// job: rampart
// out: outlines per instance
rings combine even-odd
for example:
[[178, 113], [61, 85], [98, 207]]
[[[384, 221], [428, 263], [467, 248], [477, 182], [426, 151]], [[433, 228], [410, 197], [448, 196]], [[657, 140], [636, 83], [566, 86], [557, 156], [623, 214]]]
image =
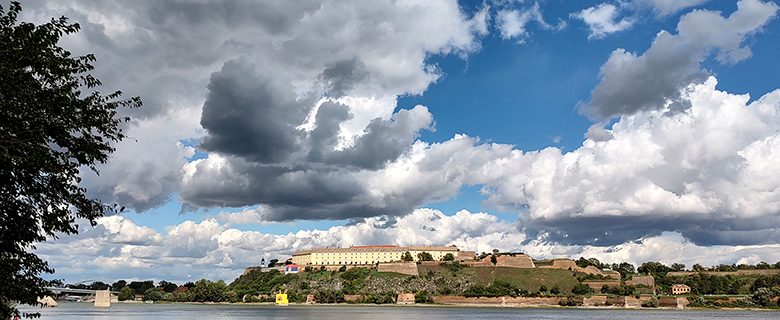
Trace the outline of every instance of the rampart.
[[[503, 255], [496, 257], [497, 262], [495, 266], [499, 267], [522, 268], [536, 268], [531, 257], [527, 255], [523, 254], [516, 254], [515, 256], [507, 255]], [[490, 256], [485, 258], [490, 262]]]
[[607, 296], [605, 295], [593, 295], [595, 296], [588, 297], [584, 297], [583, 300], [583, 306], [603, 306], [607, 304]]
[[558, 305], [560, 300], [558, 297], [475, 297], [453, 296], [433, 296], [432, 298], [434, 303], [449, 305], [482, 305], [505, 306], [531, 306]]
[[588, 286], [595, 292], [601, 292], [602, 287], [605, 285], [610, 288], [617, 287], [621, 286], [620, 285], [620, 281], [604, 281], [591, 280], [587, 281], [583, 281], [582, 283]]
[[544, 264], [537, 264], [539, 268], [564, 269], [587, 274], [603, 276], [619, 279], [619, 273], [612, 271], [605, 272], [593, 266], [589, 266], [584, 268], [578, 266], [574, 260], [568, 259], [554, 259], [550, 261], [545, 261]]
[[380, 263], [377, 268], [377, 271], [384, 272], [392, 272], [414, 276], [418, 276], [419, 274], [416, 262], [397, 262], [395, 263]]
[[415, 297], [414, 293], [399, 293], [396, 299], [396, 304], [415, 304]]
[[659, 300], [659, 306], [662, 307], [681, 309], [685, 309], [689, 304], [689, 302], [687, 298], [681, 297], [660, 297]]

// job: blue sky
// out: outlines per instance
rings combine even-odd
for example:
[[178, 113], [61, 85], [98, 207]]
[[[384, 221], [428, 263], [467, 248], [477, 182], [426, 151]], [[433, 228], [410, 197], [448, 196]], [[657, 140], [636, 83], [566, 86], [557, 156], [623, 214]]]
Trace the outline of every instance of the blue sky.
[[[414, 3], [302, 2], [291, 4], [139, 2], [57, 4], [33, 1], [24, 11], [30, 21], [63, 14], [82, 24], [83, 31], [62, 43], [76, 54], [97, 54], [96, 74], [109, 87], [142, 97], [146, 107], [127, 112], [135, 121], [126, 128], [133, 141], [124, 141], [98, 177], [85, 172], [84, 185], [94, 197], [128, 206], [130, 212], [106, 219], [83, 236], [47, 244], [43, 250], [55, 265], [68, 265], [62, 246], [89, 246], [79, 265], [134, 265], [126, 277], [146, 277], [162, 265], [185, 257], [195, 271], [187, 277], [229, 277], [260, 257], [284, 256], [303, 247], [382, 243], [458, 244], [477, 251], [497, 247], [545, 256], [590, 254], [604, 259], [686, 261], [697, 258], [643, 250], [642, 243], [691, 248], [716, 256], [704, 263], [774, 261], [780, 239], [780, 182], [771, 158], [779, 152], [780, 100], [770, 93], [780, 87], [778, 5], [772, 1], [641, 0], [627, 1], [585, 1], [542, 0]], [[74, 279], [84, 275], [79, 269], [66, 268], [57, 273]], [[440, 234], [420, 232], [420, 222], [433, 224]], [[101, 266], [103, 277], [117, 277], [118, 270]]]

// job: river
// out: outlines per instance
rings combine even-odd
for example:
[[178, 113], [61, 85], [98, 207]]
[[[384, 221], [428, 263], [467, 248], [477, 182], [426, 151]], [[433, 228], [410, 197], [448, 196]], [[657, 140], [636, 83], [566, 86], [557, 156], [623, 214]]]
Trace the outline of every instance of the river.
[[258, 319], [299, 320], [303, 319], [336, 320], [358, 319], [367, 320], [423, 319], [428, 320], [461, 320], [534, 319], [584, 319], [588, 320], [605, 319], [640, 319], [644, 320], [677, 319], [709, 320], [718, 319], [758, 320], [763, 319], [780, 319], [780, 311], [686, 310], [647, 310], [593, 309], [558, 308], [544, 309], [486, 307], [479, 308], [459, 307], [411, 306], [348, 306], [338, 305], [296, 306], [278, 307], [271, 305], [204, 305], [182, 304], [114, 304], [108, 309], [93, 308], [89, 303], [60, 303], [59, 307], [43, 309], [22, 307], [22, 311], [40, 311], [43, 319], [80, 320], [98, 319], [113, 320], [140, 319], [206, 319], [210, 320], [227, 319]]

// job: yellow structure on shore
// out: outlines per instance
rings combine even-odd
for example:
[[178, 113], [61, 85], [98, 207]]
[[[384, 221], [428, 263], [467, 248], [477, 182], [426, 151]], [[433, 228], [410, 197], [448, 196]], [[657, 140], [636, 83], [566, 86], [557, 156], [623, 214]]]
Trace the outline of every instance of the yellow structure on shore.
[[461, 252], [456, 246], [406, 246], [384, 245], [376, 245], [372, 246], [352, 246], [348, 248], [321, 248], [299, 251], [294, 253], [292, 257], [292, 262], [301, 266], [312, 265], [365, 265], [379, 263], [403, 261], [403, 256], [408, 252], [414, 261], [420, 261], [419, 254], [425, 252], [431, 255], [432, 259], [437, 261], [441, 260], [448, 254], [452, 254], [455, 260], [463, 260], [464, 254], [471, 257], [467, 259], [473, 259], [475, 252]]
[[276, 294], [276, 299], [275, 301], [277, 306], [287, 306], [289, 303], [287, 294], [280, 291]]

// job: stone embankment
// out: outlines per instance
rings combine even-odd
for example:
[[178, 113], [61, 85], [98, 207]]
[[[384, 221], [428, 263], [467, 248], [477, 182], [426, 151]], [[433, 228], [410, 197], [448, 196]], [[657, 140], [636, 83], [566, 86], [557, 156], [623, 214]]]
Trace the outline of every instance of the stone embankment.
[[482, 305], [505, 306], [546, 306], [558, 305], [560, 300], [558, 297], [475, 297], [453, 296], [433, 296], [432, 299], [434, 303], [448, 305]]
[[415, 276], [419, 275], [417, 264], [414, 262], [397, 262], [395, 263], [379, 263], [377, 267], [377, 271], [382, 272], [392, 272], [409, 275]]

